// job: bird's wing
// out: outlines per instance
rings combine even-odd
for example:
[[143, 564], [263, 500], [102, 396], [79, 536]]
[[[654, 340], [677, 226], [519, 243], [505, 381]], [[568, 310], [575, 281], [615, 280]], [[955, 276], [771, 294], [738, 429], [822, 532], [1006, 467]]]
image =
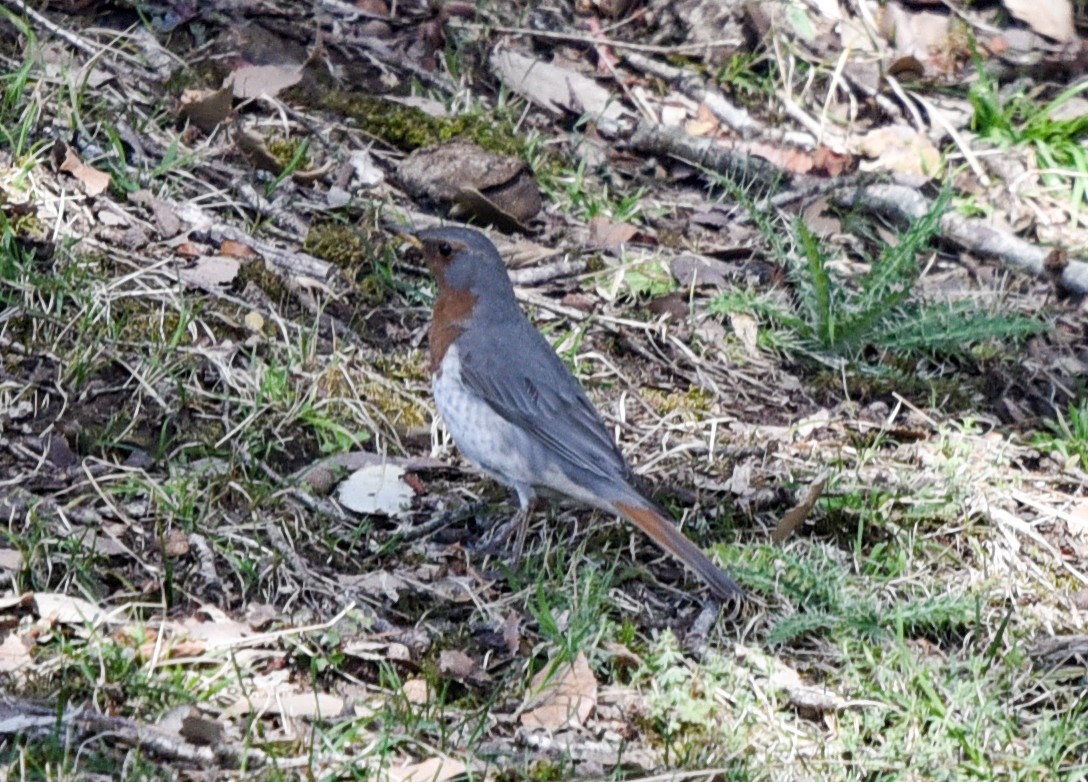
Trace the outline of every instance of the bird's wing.
[[512, 324], [501, 346], [465, 345], [461, 357], [461, 376], [464, 383], [485, 400], [499, 415], [532, 434], [569, 465], [609, 481], [621, 480], [629, 485], [634, 483], [634, 476], [599, 414], [549, 343], [526, 321]]

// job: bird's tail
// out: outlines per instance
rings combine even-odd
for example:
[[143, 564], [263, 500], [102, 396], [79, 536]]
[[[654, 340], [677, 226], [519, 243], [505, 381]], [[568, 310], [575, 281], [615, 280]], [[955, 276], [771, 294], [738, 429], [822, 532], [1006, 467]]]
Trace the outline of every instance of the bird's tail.
[[692, 542], [681, 531], [674, 522], [651, 504], [614, 501], [612, 505], [616, 512], [627, 518], [653, 539], [657, 545], [680, 560], [698, 575], [709, 587], [714, 596], [723, 601], [737, 601], [743, 597], [743, 590], [724, 572], [717, 566]]

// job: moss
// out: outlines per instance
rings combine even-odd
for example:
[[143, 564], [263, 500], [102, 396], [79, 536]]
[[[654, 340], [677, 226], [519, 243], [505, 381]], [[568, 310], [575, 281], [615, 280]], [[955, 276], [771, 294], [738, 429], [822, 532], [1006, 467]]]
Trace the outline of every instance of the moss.
[[825, 396], [830, 400], [842, 399], [844, 379], [849, 397], [861, 405], [874, 401], [889, 398], [894, 394], [922, 402], [934, 399], [942, 400], [940, 405], [947, 410], [965, 410], [977, 405], [982, 392], [979, 386], [982, 378], [963, 373], [940, 377], [926, 377], [918, 375], [915, 366], [891, 367], [880, 373], [849, 372], [821, 371], [814, 374], [810, 380], [811, 386], [818, 399]]
[[286, 301], [288, 292], [283, 279], [279, 274], [268, 266], [264, 260], [257, 258], [241, 263], [235, 282], [236, 290], [244, 290], [247, 284], [252, 283], [268, 296], [270, 300], [278, 304], [282, 304]]
[[151, 300], [134, 297], [122, 297], [110, 303], [109, 318], [99, 321], [98, 325], [111, 338], [119, 342], [134, 344], [159, 343], [177, 333], [182, 318], [178, 311]]
[[363, 399], [368, 402], [384, 416], [392, 425], [404, 431], [418, 430], [427, 426], [429, 422], [429, 416], [427, 411], [409, 398], [394, 391], [386, 384], [375, 381], [365, 383], [360, 390]]
[[603, 271], [606, 267], [602, 254], [595, 254], [586, 259], [585, 273], [595, 273]]
[[391, 381], [401, 383], [418, 383], [425, 384], [429, 383], [429, 376], [425, 370], [426, 360], [420, 351], [415, 350], [404, 354], [383, 354], [376, 357], [372, 363], [373, 369]]
[[371, 247], [363, 235], [355, 229], [341, 223], [329, 222], [312, 226], [303, 244], [303, 250], [336, 266], [344, 271], [353, 273], [369, 265]]
[[403, 354], [383, 354], [374, 359], [371, 368], [373, 372], [385, 378], [387, 382], [369, 381], [363, 383], [360, 390], [363, 399], [371, 404], [393, 424], [405, 431], [415, 430], [429, 426], [430, 412], [407, 395], [399, 393], [394, 389], [413, 386], [424, 385], [428, 382], [424, 359], [418, 350]]
[[163, 86], [166, 93], [175, 96], [180, 96], [186, 89], [207, 89], [218, 90], [224, 79], [230, 72], [229, 67], [222, 61], [209, 59], [196, 62], [186, 67], [175, 69]]
[[694, 421], [700, 420], [710, 413], [714, 400], [712, 395], [700, 388], [694, 387], [682, 392], [676, 391], [666, 393], [660, 390], [652, 388], [643, 390], [643, 396], [661, 416], [679, 412], [685, 420]]
[[525, 157], [526, 143], [515, 133], [511, 121], [490, 115], [464, 114], [453, 117], [434, 117], [417, 108], [403, 105], [372, 96], [332, 90], [321, 97], [321, 106], [355, 120], [361, 129], [394, 147], [407, 151], [459, 138], [471, 141], [488, 151]]
[[377, 304], [387, 300], [391, 289], [389, 262], [395, 255], [390, 248], [388, 237], [382, 236], [368, 237], [357, 229], [337, 222], [329, 222], [311, 227], [303, 246], [304, 250], [336, 266], [343, 271], [346, 277], [356, 282], [356, 292], [360, 300], [356, 304]]
[[[284, 171], [290, 166], [306, 143], [306, 139], [277, 137], [266, 141], [266, 148]], [[304, 170], [309, 168], [311, 164], [309, 157], [304, 153], [294, 168]]]

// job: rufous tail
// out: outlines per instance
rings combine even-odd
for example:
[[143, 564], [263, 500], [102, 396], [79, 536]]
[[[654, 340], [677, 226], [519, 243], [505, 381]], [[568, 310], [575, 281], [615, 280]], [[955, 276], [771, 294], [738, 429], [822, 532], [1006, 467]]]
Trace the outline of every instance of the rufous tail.
[[660, 547], [677, 558], [697, 574], [709, 587], [714, 596], [723, 601], [734, 601], [743, 597], [743, 590], [724, 572], [709, 559], [698, 547], [687, 538], [673, 522], [652, 506], [645, 506], [616, 501], [612, 504], [616, 511], [631, 521], [650, 537]]

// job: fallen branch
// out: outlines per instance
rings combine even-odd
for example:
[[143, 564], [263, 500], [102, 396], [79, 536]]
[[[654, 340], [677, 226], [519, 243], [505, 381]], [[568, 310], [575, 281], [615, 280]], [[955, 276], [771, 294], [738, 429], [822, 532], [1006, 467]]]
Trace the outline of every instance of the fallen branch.
[[629, 146], [633, 149], [651, 154], [671, 156], [691, 165], [705, 167], [737, 183], [747, 185], [759, 185], [768, 190], [777, 191], [789, 185], [792, 179], [791, 174], [758, 157], [731, 149], [710, 138], [695, 137], [678, 128], [640, 123], [628, 141]]
[[[984, 220], [949, 212], [940, 219], [941, 235], [969, 252], [999, 260], [1040, 277], [1051, 278], [1061, 289], [1078, 294], [1088, 294], [1088, 263], [1068, 260], [1062, 248], [1039, 246], [1001, 230]], [[848, 189], [837, 194], [836, 202], [851, 207], [859, 206], [900, 222], [905, 222], [919, 219], [931, 209], [930, 201], [914, 189], [900, 185], [882, 184]]]

